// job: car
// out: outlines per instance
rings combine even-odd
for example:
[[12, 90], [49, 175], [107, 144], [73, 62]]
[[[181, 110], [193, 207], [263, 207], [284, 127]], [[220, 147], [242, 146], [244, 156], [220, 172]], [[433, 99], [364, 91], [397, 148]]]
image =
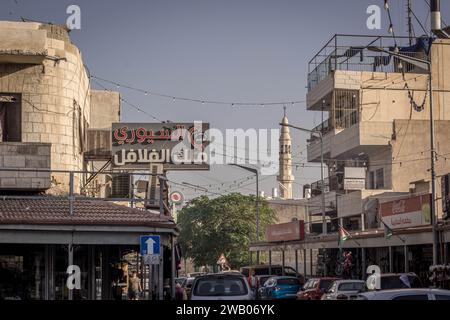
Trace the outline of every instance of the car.
[[398, 289], [409, 288], [423, 288], [422, 282], [418, 276], [414, 273], [389, 273], [385, 274], [379, 274], [380, 279], [379, 288], [377, 288], [377, 277], [374, 273], [368, 277], [366, 281], [365, 291], [376, 290]]
[[299, 279], [297, 277], [281, 276], [276, 276], [274, 277], [270, 277], [259, 290], [259, 297], [262, 299], [295, 299], [297, 293], [301, 286]]
[[260, 289], [262, 288], [267, 280], [273, 276], [270, 275], [256, 275], [256, 286], [257, 286], [255, 291], [256, 297], [254, 298], [258, 299], [262, 299], [261, 298], [259, 294]]
[[401, 289], [385, 290], [373, 291], [361, 293], [356, 296], [355, 300], [450, 300], [450, 290], [435, 289], [423, 288], [409, 288], [407, 289]]
[[321, 300], [349, 300], [352, 295], [355, 295], [364, 290], [365, 285], [365, 281], [361, 280], [335, 280], [331, 285], [322, 297]]
[[218, 273], [216, 274], [210, 274], [196, 277], [192, 286], [191, 294], [190, 296], [191, 300], [254, 300], [254, 295], [249, 286], [247, 279], [242, 275], [234, 273]]
[[240, 272], [246, 277], [248, 277], [251, 269], [255, 272], [255, 276], [262, 275], [285, 276], [293, 276], [299, 278], [301, 284], [303, 285], [305, 282], [305, 277], [297, 272], [296, 270], [291, 267], [285, 266], [283, 275], [283, 267], [280, 265], [273, 265], [269, 267], [269, 265], [256, 265], [252, 266], [241, 267]]
[[329, 277], [323, 277], [321, 278], [310, 278], [305, 284], [297, 293], [297, 300], [320, 300], [322, 296], [329, 288], [333, 282], [341, 278]]
[[195, 279], [195, 277], [187, 277], [185, 279], [181, 285], [182, 287], [185, 291], [188, 298], [190, 297], [190, 293], [191, 291], [192, 285]]

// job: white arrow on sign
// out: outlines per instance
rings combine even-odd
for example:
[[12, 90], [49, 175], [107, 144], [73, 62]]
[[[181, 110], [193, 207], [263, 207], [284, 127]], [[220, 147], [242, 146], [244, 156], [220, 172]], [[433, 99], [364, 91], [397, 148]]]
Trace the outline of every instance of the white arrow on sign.
[[147, 244], [147, 255], [153, 255], [154, 251], [154, 246], [155, 242], [152, 238], [148, 238], [145, 243]]

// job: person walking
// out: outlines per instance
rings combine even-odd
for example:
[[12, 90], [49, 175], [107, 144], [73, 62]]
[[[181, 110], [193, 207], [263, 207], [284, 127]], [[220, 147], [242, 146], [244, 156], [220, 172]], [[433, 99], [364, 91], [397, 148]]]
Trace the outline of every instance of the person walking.
[[138, 300], [139, 296], [142, 291], [140, 280], [140, 278], [138, 277], [136, 272], [133, 272], [131, 277], [129, 279], [129, 284], [128, 289], [129, 299], [132, 300]]

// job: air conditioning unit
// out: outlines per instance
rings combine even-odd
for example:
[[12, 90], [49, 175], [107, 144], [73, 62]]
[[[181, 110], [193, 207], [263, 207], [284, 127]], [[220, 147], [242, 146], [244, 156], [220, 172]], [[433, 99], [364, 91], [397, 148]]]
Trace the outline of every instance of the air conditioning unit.
[[113, 174], [112, 177], [112, 184], [110, 197], [113, 198], [129, 198], [130, 196], [130, 183], [131, 175], [127, 174]]

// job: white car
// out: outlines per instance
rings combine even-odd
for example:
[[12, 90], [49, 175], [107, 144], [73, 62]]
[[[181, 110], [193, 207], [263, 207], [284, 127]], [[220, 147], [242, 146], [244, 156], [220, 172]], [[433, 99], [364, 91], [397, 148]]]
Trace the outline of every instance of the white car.
[[196, 277], [192, 286], [190, 299], [193, 300], [254, 300], [254, 295], [246, 279], [243, 275], [231, 272], [233, 273], [226, 273], [210, 274]]
[[351, 295], [356, 295], [365, 288], [365, 281], [359, 280], [337, 280], [333, 282], [333, 283], [327, 291], [322, 297], [321, 300], [349, 300]]
[[427, 288], [419, 289], [400, 289], [388, 290], [372, 291], [358, 294], [356, 297], [356, 300], [450, 300], [450, 290], [436, 289], [431, 289]]

